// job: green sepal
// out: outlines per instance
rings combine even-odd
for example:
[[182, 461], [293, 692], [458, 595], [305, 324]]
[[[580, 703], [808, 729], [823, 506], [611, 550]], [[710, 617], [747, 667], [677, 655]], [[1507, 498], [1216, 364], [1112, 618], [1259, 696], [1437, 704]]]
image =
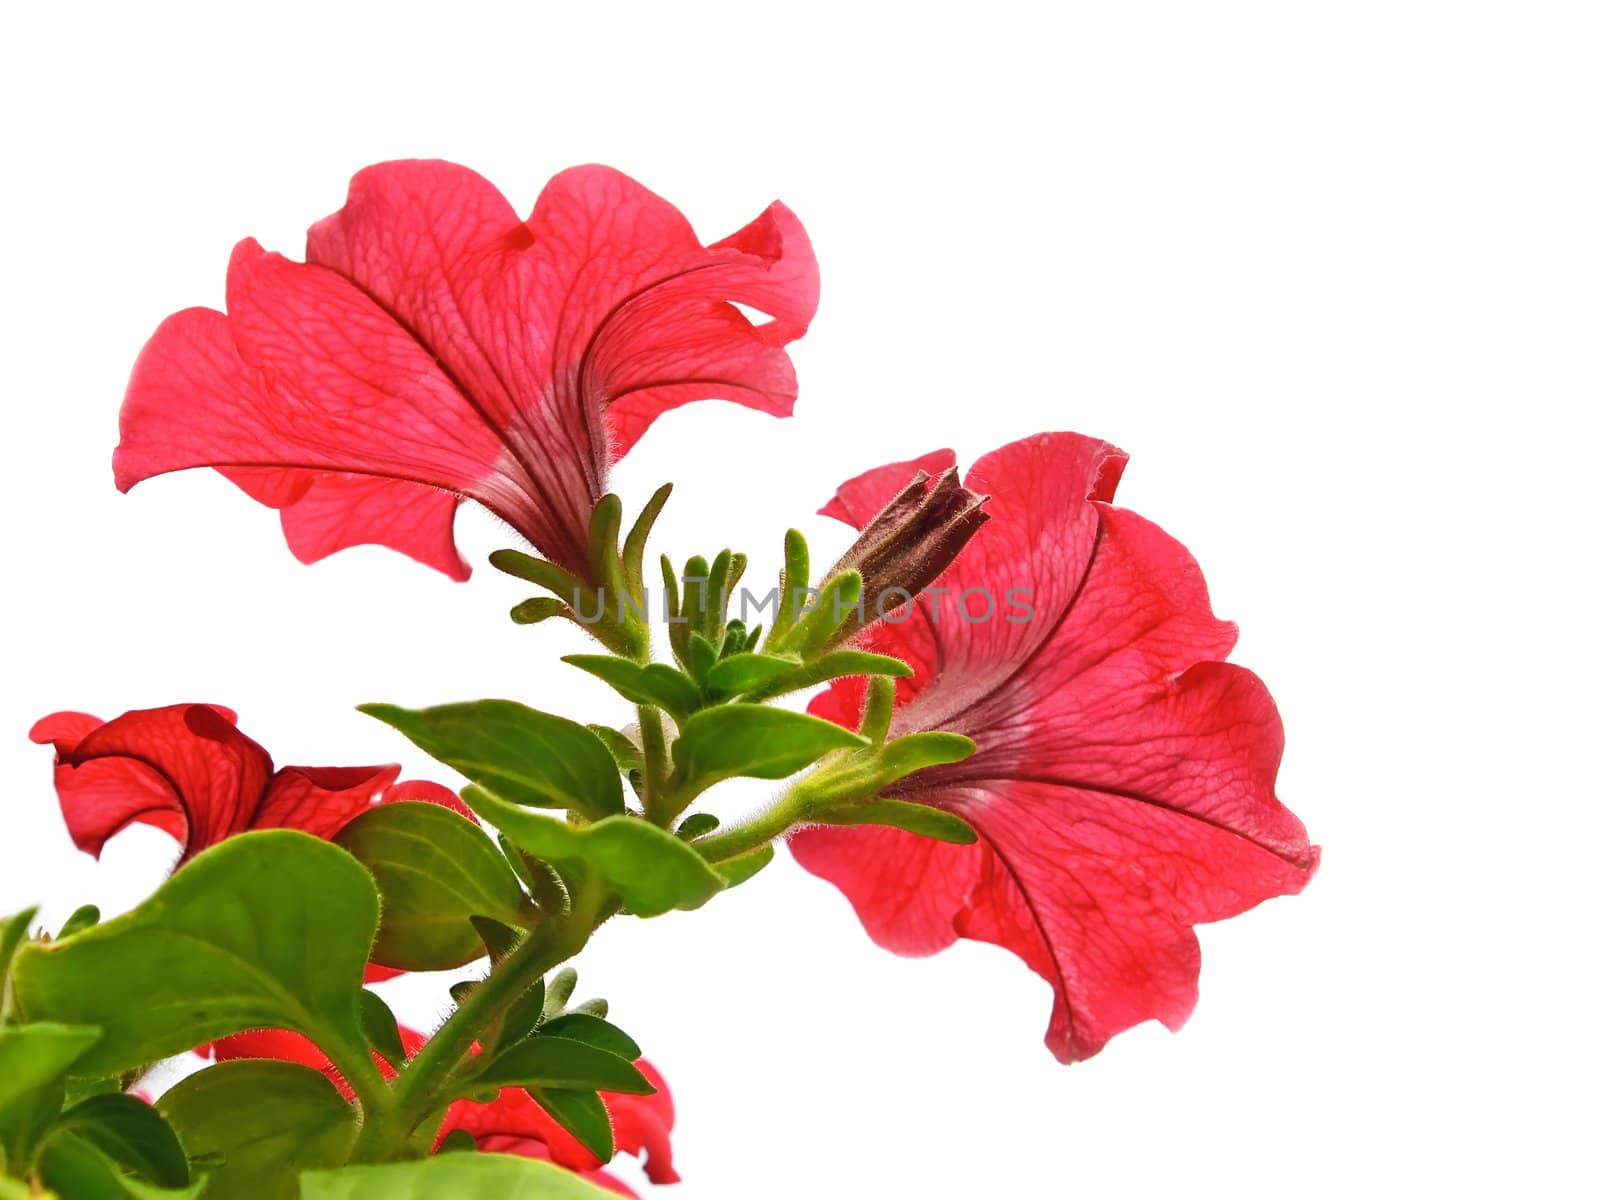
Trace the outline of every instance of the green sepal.
[[220, 1063], [186, 1078], [156, 1101], [156, 1106], [172, 1125], [192, 1160], [214, 1156], [221, 1164], [208, 1173], [205, 1200], [301, 1200], [300, 1172], [336, 1166], [345, 1162], [358, 1134], [360, 1115], [322, 1072], [294, 1063], [271, 1060], [241, 1060]]
[[575, 991], [578, 980], [577, 970], [569, 966], [559, 969], [545, 981], [544, 994], [541, 1013], [542, 1019], [549, 1019], [563, 1012]]
[[[869, 803], [835, 810], [820, 819], [829, 824], [840, 825], [875, 825], [892, 827], [935, 840], [960, 845], [968, 845], [977, 842], [977, 833], [967, 822], [955, 814], [925, 805], [890, 799], [880, 799]], [[718, 864], [724, 869], [728, 864]]]
[[397, 1070], [404, 1064], [407, 1056], [396, 1017], [386, 1002], [374, 992], [363, 989], [360, 995], [360, 1006], [362, 1027], [368, 1046], [375, 1052], [391, 1067]]
[[704, 682], [718, 660], [718, 647], [700, 632], [691, 632], [688, 638], [686, 647], [687, 661], [685, 665], [690, 675], [696, 680]]
[[[583, 1179], [580, 1175], [547, 1161], [493, 1153], [453, 1153], [412, 1162], [344, 1167], [338, 1170], [306, 1173], [298, 1200], [615, 1200], [615, 1194]], [[607, 1142], [610, 1127], [606, 1117]]]
[[892, 721], [897, 689], [893, 679], [883, 676], [869, 678], [859, 731], [862, 736], [875, 745], [882, 745], [887, 737]]
[[575, 810], [594, 819], [623, 811], [621, 785], [611, 754], [596, 736], [583, 725], [506, 700], [482, 700], [411, 710], [385, 704], [362, 705], [360, 710], [394, 727], [430, 755], [460, 772], [473, 782], [515, 804]]
[[[810, 573], [809, 552], [805, 538], [799, 530], [791, 529], [786, 533], [784, 547], [785, 563], [780, 579], [780, 598], [767, 640], [768, 648], [778, 645], [799, 619], [800, 611], [808, 594]], [[756, 644], [753, 637], [750, 644]]]
[[339, 1062], [366, 1056], [357, 997], [378, 920], [378, 892], [371, 875], [342, 848], [295, 830], [270, 830], [237, 835], [200, 854], [133, 911], [60, 942], [25, 945], [15, 955], [14, 980], [21, 1008], [35, 1019], [102, 1027], [103, 1036], [74, 1067], [80, 1074], [109, 1075], [144, 1065], [214, 1039], [250, 1029], [287, 1028], [307, 1035]]
[[575, 576], [554, 564], [512, 549], [501, 549], [490, 554], [489, 563], [500, 571], [545, 588], [557, 598], [570, 604], [576, 603], [589, 590]]
[[557, 617], [576, 620], [570, 605], [552, 597], [532, 597], [512, 607], [509, 613], [510, 619], [515, 623], [523, 625], [533, 625]]
[[641, 917], [655, 916], [677, 908], [697, 908], [722, 888], [722, 881], [690, 847], [670, 833], [632, 816], [612, 816], [582, 828], [517, 806], [481, 789], [469, 787], [462, 796], [473, 810], [528, 854], [553, 863], [583, 863], [597, 871], [629, 911]]
[[694, 796], [719, 781], [739, 776], [767, 779], [783, 778], [805, 768], [830, 751], [865, 746], [863, 738], [829, 721], [785, 709], [733, 703], [701, 711], [684, 723], [672, 750], [675, 764], [674, 789], [681, 798]]
[[802, 614], [794, 629], [784, 638], [781, 645], [773, 648], [795, 652], [806, 658], [822, 650], [861, 603], [863, 581], [859, 571], [846, 570], [828, 580], [820, 590], [814, 606]]
[[513, 1044], [473, 1078], [473, 1085], [536, 1087], [564, 1090], [601, 1090], [625, 1094], [648, 1095], [656, 1090], [630, 1060], [594, 1045], [561, 1036], [549, 1035], [543, 1027], [537, 1035]]
[[480, 915], [509, 926], [529, 926], [534, 915], [509, 864], [484, 832], [457, 812], [436, 803], [401, 801], [372, 807], [345, 826], [333, 839], [372, 873], [382, 898], [381, 920], [371, 959], [385, 966], [410, 971], [450, 969], [478, 959], [484, 952], [479, 933], [470, 918]]
[[641, 510], [625, 539], [621, 556], [624, 575], [630, 588], [638, 598], [643, 599], [643, 557], [646, 545], [657, 519], [673, 489], [673, 485], [669, 483], [663, 485], [654, 493]]
[[701, 705], [700, 690], [693, 680], [680, 671], [661, 663], [643, 665], [624, 658], [605, 655], [576, 654], [563, 657], [563, 661], [599, 678], [632, 703], [658, 706], [672, 714], [675, 720], [681, 720]]

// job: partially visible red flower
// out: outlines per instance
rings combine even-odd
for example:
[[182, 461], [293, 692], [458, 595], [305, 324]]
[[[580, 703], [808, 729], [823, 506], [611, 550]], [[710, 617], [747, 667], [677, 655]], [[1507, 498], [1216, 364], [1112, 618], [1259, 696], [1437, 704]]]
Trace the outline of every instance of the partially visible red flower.
[[[481, 1150], [522, 1155], [552, 1161], [625, 1196], [637, 1194], [603, 1169], [598, 1159], [566, 1131], [522, 1088], [504, 1088], [490, 1104], [461, 1099], [450, 1106], [438, 1135], [439, 1142], [457, 1129], [470, 1133]], [[680, 1178], [672, 1164], [670, 1135], [675, 1119], [674, 1105], [664, 1079], [653, 1065], [642, 1058], [634, 1064], [658, 1091], [647, 1096], [600, 1093], [611, 1117], [617, 1152], [641, 1157], [647, 1177], [655, 1184], [676, 1183]], [[237, 1034], [199, 1048], [197, 1052], [216, 1061], [265, 1058], [298, 1063], [326, 1073], [348, 1100], [354, 1095], [324, 1054], [310, 1040], [295, 1032], [268, 1029]], [[425, 1035], [401, 1026], [401, 1039], [409, 1058], [427, 1041]], [[393, 1078], [394, 1069], [375, 1055], [374, 1059], [385, 1078]]]
[[[802, 831], [791, 840], [797, 861], [842, 889], [876, 942], [903, 954], [930, 954], [963, 937], [1006, 946], [1052, 984], [1057, 996], [1046, 1043], [1063, 1062], [1091, 1057], [1115, 1034], [1149, 1018], [1177, 1029], [1196, 1004], [1199, 950], [1192, 926], [1235, 915], [1272, 896], [1298, 892], [1311, 878], [1320, 853], [1273, 791], [1284, 738], [1274, 702], [1256, 675], [1221, 661], [1234, 645], [1236, 629], [1213, 616], [1200, 570], [1182, 546], [1151, 523], [1110, 503], [1126, 457], [1108, 444], [1074, 434], [1044, 434], [980, 457], [965, 479], [972, 491], [989, 494], [989, 521], [934, 586], [942, 590], [864, 631], [855, 644], [905, 658], [916, 674], [899, 684], [891, 736], [935, 728], [965, 733], [980, 747], [967, 761], [916, 773], [886, 793], [957, 813], [980, 834], [975, 845], [952, 845], [881, 827], [823, 827]], [[869, 472], [844, 486], [824, 511], [860, 528], [921, 468], [936, 473], [954, 462], [946, 451]], [[812, 712], [853, 726], [861, 711], [863, 682], [844, 680], [812, 702]]]
[[[573, 168], [551, 179], [525, 222], [490, 183], [463, 167], [440, 161], [397, 161], [371, 167], [354, 176], [345, 207], [310, 229], [304, 265], [267, 252], [251, 239], [236, 246], [228, 271], [227, 315], [201, 307], [178, 312], [157, 329], [134, 369], [121, 417], [122, 439], [113, 463], [122, 490], [157, 473], [213, 466], [258, 500], [280, 510], [288, 545], [305, 562], [362, 542], [388, 545], [459, 579], [469, 573], [453, 542], [453, 516], [461, 498], [475, 499], [512, 525], [548, 558], [587, 579], [587, 524], [611, 466], [662, 412], [694, 400], [717, 397], [781, 416], [792, 411], [796, 379], [784, 345], [803, 334], [817, 306], [819, 274], [798, 218], [777, 202], [733, 236], [704, 247], [678, 210], [624, 175], [599, 165]], [[757, 325], [738, 303], [772, 318]]]
[[466, 813], [458, 797], [442, 785], [420, 780], [397, 783], [399, 765], [335, 768], [288, 766], [275, 770], [268, 752], [237, 729], [235, 713], [217, 705], [184, 704], [129, 712], [107, 722], [82, 713], [60, 711], [35, 723], [29, 735], [34, 742], [55, 746], [55, 784], [70, 835], [79, 848], [98, 857], [106, 841], [132, 823], [147, 823], [171, 835], [182, 845], [180, 864], [228, 837], [255, 829], [294, 828], [329, 840], [374, 803], [413, 800], [435, 802]]

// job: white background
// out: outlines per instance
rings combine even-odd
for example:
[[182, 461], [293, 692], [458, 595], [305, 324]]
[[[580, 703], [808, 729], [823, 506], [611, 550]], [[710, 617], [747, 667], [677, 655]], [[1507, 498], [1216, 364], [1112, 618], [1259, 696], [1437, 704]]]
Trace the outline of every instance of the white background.
[[[856, 470], [946, 443], [971, 456], [1044, 427], [1115, 439], [1133, 455], [1119, 499], [1183, 537], [1206, 567], [1218, 611], [1243, 625], [1238, 657], [1272, 684], [1290, 732], [1280, 791], [1327, 850], [1308, 892], [1204, 931], [1200, 1009], [1180, 1036], [1142, 1026], [1084, 1066], [1060, 1068], [1041, 1046], [1049, 989], [1004, 952], [972, 945], [913, 962], [874, 949], [838, 894], [786, 862], [702, 912], [607, 928], [584, 958], [585, 992], [600, 991], [676, 1085], [683, 1200], [761, 1196], [1593, 1195], [1595, 858], [1594, 409], [1597, 393], [1597, 41], [1592, 5], [1383, 3], [820, 8], [814, 5], [255, 6], [13, 6], [3, 36], [5, 440], [2, 910], [43, 899], [51, 921], [86, 899], [125, 908], [160, 878], [171, 852], [159, 836], [128, 835], [97, 865], [68, 844], [30, 722], [60, 707], [102, 714], [188, 699], [229, 703], [280, 762], [428, 764], [352, 705], [507, 695], [621, 721], [610, 696], [554, 661], [568, 641], [503, 619], [524, 590], [485, 567], [464, 587], [375, 548], [303, 568], [284, 549], [273, 515], [208, 473], [164, 478], [119, 497], [109, 473], [119, 395], [140, 343], [170, 310], [220, 300], [228, 248], [244, 234], [298, 255], [305, 225], [338, 207], [351, 172], [383, 158], [437, 154], [482, 170], [526, 211], [547, 176], [578, 161], [610, 162], [680, 205], [709, 240], [783, 197], [806, 221], [824, 268], [822, 312], [796, 353], [802, 401], [789, 423], [714, 404], [668, 415], [616, 474], [631, 505], [668, 477], [680, 486], [661, 528], [675, 556], [742, 546], [764, 579], [790, 523], [812, 532], [820, 559], [844, 540], [811, 512]], [[442, 1012], [439, 981], [417, 978], [391, 991], [413, 1022]], [[509, 536], [475, 511], [460, 532], [475, 563]]]

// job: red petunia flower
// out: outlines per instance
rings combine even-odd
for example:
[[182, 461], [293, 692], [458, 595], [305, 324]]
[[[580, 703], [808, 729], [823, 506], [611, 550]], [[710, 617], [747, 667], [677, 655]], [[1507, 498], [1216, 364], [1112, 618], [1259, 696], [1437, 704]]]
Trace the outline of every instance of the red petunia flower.
[[128, 712], [108, 722], [79, 712], [57, 712], [38, 721], [29, 733], [33, 742], [55, 746], [55, 783], [69, 834], [79, 848], [98, 857], [108, 839], [132, 823], [147, 823], [171, 835], [182, 845], [180, 864], [230, 836], [256, 829], [292, 828], [329, 839], [374, 803], [413, 800], [439, 803], [466, 813], [458, 797], [442, 785], [421, 780], [398, 783], [399, 765], [342, 768], [284, 767], [275, 771], [268, 752], [237, 729], [235, 713], [217, 705], [185, 704]]
[[[399, 161], [373, 166], [354, 176], [345, 208], [311, 227], [304, 265], [265, 251], [251, 239], [236, 246], [228, 270], [227, 314], [196, 307], [168, 317], [146, 346], [134, 370], [121, 415], [122, 440], [113, 459], [119, 489], [174, 469], [213, 466], [262, 503], [278, 508], [290, 549], [306, 563], [357, 543], [385, 544], [459, 579], [469, 574], [452, 538], [453, 515], [462, 497], [478, 501], [513, 526], [548, 558], [587, 579], [587, 524], [610, 467], [663, 411], [713, 396], [782, 416], [791, 412], [797, 386], [784, 345], [803, 334], [818, 304], [818, 271], [804, 230], [790, 210], [776, 202], [745, 228], [707, 248], [675, 207], [614, 170], [592, 165], [567, 170], [548, 182], [527, 221], [480, 175], [445, 161]], [[758, 309], [772, 319], [754, 323], [736, 305]]]
[[[482, 1151], [515, 1154], [552, 1161], [624, 1196], [637, 1197], [635, 1192], [604, 1170], [598, 1159], [566, 1131], [522, 1088], [505, 1088], [489, 1104], [460, 1099], [450, 1106], [438, 1134], [438, 1143], [457, 1128], [469, 1132]], [[670, 1184], [681, 1180], [673, 1166], [670, 1136], [676, 1114], [668, 1087], [656, 1067], [641, 1058], [634, 1064], [658, 1091], [647, 1096], [600, 1093], [612, 1121], [616, 1150], [643, 1159], [646, 1176], [655, 1184]], [[326, 1073], [348, 1100], [354, 1095], [324, 1054], [307, 1037], [290, 1031], [268, 1029], [237, 1034], [198, 1048], [197, 1053], [219, 1062], [241, 1059], [273, 1059], [298, 1063]], [[409, 1058], [428, 1040], [422, 1034], [401, 1026], [401, 1039]], [[375, 1055], [374, 1060], [385, 1079], [394, 1077], [394, 1069]]]
[[[1299, 892], [1314, 872], [1320, 852], [1273, 792], [1283, 741], [1276, 705], [1257, 676], [1221, 661], [1235, 644], [1235, 627], [1213, 616], [1200, 570], [1183, 547], [1153, 524], [1110, 503], [1126, 457], [1108, 444], [1074, 434], [1043, 434], [979, 458], [965, 479], [969, 489], [988, 494], [988, 522], [928, 595], [860, 634], [857, 645], [905, 658], [916, 674], [899, 685], [891, 735], [939, 728], [969, 735], [980, 747], [967, 761], [915, 773], [886, 793], [957, 813], [980, 835], [975, 845], [951, 845], [883, 827], [827, 827], [802, 830], [791, 842], [797, 861], [842, 889], [876, 942], [902, 954], [930, 954], [963, 937], [1006, 946], [1053, 985], [1057, 998], [1045, 1041], [1062, 1062], [1086, 1059], [1122, 1030], [1152, 1017], [1176, 1030], [1196, 1004], [1200, 950], [1192, 926], [1233, 916], [1272, 896]], [[920, 468], [935, 473], [954, 463], [947, 451], [874, 470], [843, 486], [823, 512], [861, 528]], [[861, 710], [863, 682], [844, 680], [812, 702], [812, 712], [853, 726]]]

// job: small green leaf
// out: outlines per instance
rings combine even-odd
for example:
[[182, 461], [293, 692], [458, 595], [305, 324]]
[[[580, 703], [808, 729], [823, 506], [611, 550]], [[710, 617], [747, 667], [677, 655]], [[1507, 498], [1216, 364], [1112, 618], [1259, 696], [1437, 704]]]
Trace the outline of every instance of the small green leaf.
[[865, 740], [831, 722], [790, 710], [732, 703], [702, 711], [685, 722], [674, 746], [675, 784], [694, 796], [716, 782], [737, 776], [776, 780], [797, 772], [833, 750], [865, 746]]
[[607, 882], [628, 910], [641, 917], [655, 916], [676, 908], [696, 908], [722, 888], [722, 881], [689, 846], [666, 831], [632, 816], [611, 816], [583, 828], [518, 807], [477, 788], [467, 788], [462, 796], [476, 813], [533, 857], [556, 863], [585, 863]]
[[510, 926], [525, 926], [532, 915], [516, 876], [487, 834], [458, 813], [435, 803], [405, 801], [373, 806], [345, 826], [334, 839], [372, 873], [382, 899], [381, 920], [371, 959], [386, 966], [414, 972], [459, 967], [482, 956], [484, 947], [470, 918], [480, 915]]
[[795, 673], [803, 665], [797, 656], [784, 656], [759, 653], [738, 653], [721, 659], [707, 672], [706, 685], [721, 695], [737, 695], [752, 691]]
[[30, 908], [0, 921], [0, 1028], [11, 1019], [13, 1006], [10, 973], [12, 961], [17, 948], [27, 937], [29, 928], [37, 913], [37, 908]]
[[603, 743], [583, 725], [506, 700], [483, 700], [412, 710], [384, 704], [363, 705], [360, 710], [396, 728], [430, 755], [514, 804], [575, 810], [594, 818], [623, 811], [621, 787], [613, 759]]
[[597, 997], [589, 999], [571, 1007], [569, 1013], [593, 1016], [603, 1020], [609, 1015], [609, 1002], [604, 998]]
[[694, 679], [704, 681], [718, 660], [718, 647], [699, 632], [691, 632], [687, 642], [687, 661], [686, 666]]
[[551, 597], [534, 597], [521, 602], [511, 609], [509, 615], [514, 624], [533, 625], [555, 617], [572, 617], [572, 611], [566, 602]]
[[35, 1167], [39, 1180], [65, 1200], [189, 1200], [200, 1195], [205, 1186], [204, 1181], [180, 1188], [168, 1188], [145, 1182], [127, 1174], [95, 1144], [79, 1136], [63, 1135], [51, 1137], [41, 1148]]
[[542, 1013], [543, 1017], [547, 1019], [563, 1012], [575, 990], [578, 979], [577, 971], [569, 966], [560, 968], [546, 981]]
[[157, 1109], [135, 1097], [118, 1093], [93, 1096], [68, 1110], [51, 1126], [50, 1138], [65, 1135], [76, 1136], [93, 1145], [116, 1164], [162, 1188], [184, 1188], [190, 1184], [189, 1162], [176, 1134]]
[[360, 997], [362, 1025], [369, 1047], [376, 1052], [393, 1068], [398, 1069], [406, 1062], [406, 1053], [396, 1017], [386, 1002], [374, 992], [363, 989]]
[[539, 1035], [570, 1039], [600, 1049], [631, 1063], [641, 1057], [642, 1050], [631, 1037], [611, 1023], [596, 1016], [581, 1012], [574, 1011], [550, 1019], [541, 1026]]
[[89, 904], [80, 907], [72, 913], [62, 925], [57, 935], [57, 939], [64, 939], [74, 934], [93, 927], [99, 923], [101, 914], [97, 905]]
[[720, 826], [720, 820], [710, 813], [698, 812], [689, 815], [680, 823], [676, 831], [677, 836], [686, 841], [692, 841], [713, 831]]
[[[574, 1172], [542, 1160], [490, 1153], [453, 1153], [412, 1162], [346, 1167], [335, 1171], [306, 1173], [298, 1200], [615, 1200], [615, 1193], [593, 1185]], [[609, 1144], [610, 1127], [602, 1106], [601, 1115]]]
[[621, 555], [624, 574], [630, 587], [637, 592], [642, 592], [643, 586], [642, 564], [645, 547], [657, 519], [672, 491], [674, 485], [667, 483], [657, 490], [643, 508], [626, 537]]
[[952, 844], [969, 845], [977, 841], [977, 834], [967, 822], [954, 814], [925, 805], [890, 799], [881, 799], [871, 803], [835, 810], [822, 819], [831, 825], [876, 825], [894, 827], [917, 835]]
[[105, 1036], [75, 1065], [78, 1074], [109, 1075], [149, 1063], [204, 1042], [249, 1029], [286, 1028], [303, 1033], [327, 1050], [366, 1056], [357, 998], [378, 917], [378, 893], [371, 876], [343, 849], [295, 830], [270, 830], [234, 836], [199, 855], [133, 911], [60, 942], [26, 945], [16, 953], [14, 980], [21, 1008], [35, 1019], [102, 1027]]
[[533, 1088], [529, 1092], [545, 1111], [603, 1163], [610, 1161], [615, 1152], [614, 1135], [609, 1113], [597, 1092], [542, 1088]]
[[575, 654], [563, 657], [563, 661], [600, 678], [631, 703], [659, 706], [681, 719], [701, 704], [700, 692], [693, 680], [676, 669], [661, 663], [641, 665], [628, 659], [605, 655]]
[[859, 732], [876, 746], [884, 743], [891, 725], [897, 689], [892, 679], [880, 676], [869, 678]]
[[551, 1088], [573, 1090], [601, 1090], [626, 1094], [647, 1095], [656, 1090], [629, 1059], [587, 1043], [564, 1037], [548, 1035], [542, 1028], [538, 1035], [513, 1044], [473, 1080], [473, 1084]]
[[577, 578], [554, 564], [511, 549], [501, 549], [490, 554], [489, 561], [498, 570], [545, 588], [561, 600], [572, 603], [587, 590]]
[[359, 1113], [321, 1072], [297, 1064], [268, 1060], [243, 1060], [220, 1063], [183, 1080], [155, 1103], [174, 1127], [191, 1159], [216, 1155], [221, 1164], [207, 1175], [206, 1200], [300, 1200], [300, 1171], [335, 1166], [345, 1161], [358, 1133]]
[[725, 879], [728, 888], [733, 888], [743, 883], [763, 869], [773, 860], [775, 852], [774, 847], [769, 844], [748, 853], [716, 864], [714, 869]]
[[45, 1023], [0, 1028], [0, 1150], [5, 1161], [18, 1162], [27, 1160], [41, 1132], [58, 1115], [66, 1094], [66, 1076], [100, 1038], [100, 1029]]
[[642, 768], [644, 764], [641, 749], [622, 732], [606, 725], [590, 724], [586, 727], [597, 736], [606, 746], [621, 772], [625, 774]]

